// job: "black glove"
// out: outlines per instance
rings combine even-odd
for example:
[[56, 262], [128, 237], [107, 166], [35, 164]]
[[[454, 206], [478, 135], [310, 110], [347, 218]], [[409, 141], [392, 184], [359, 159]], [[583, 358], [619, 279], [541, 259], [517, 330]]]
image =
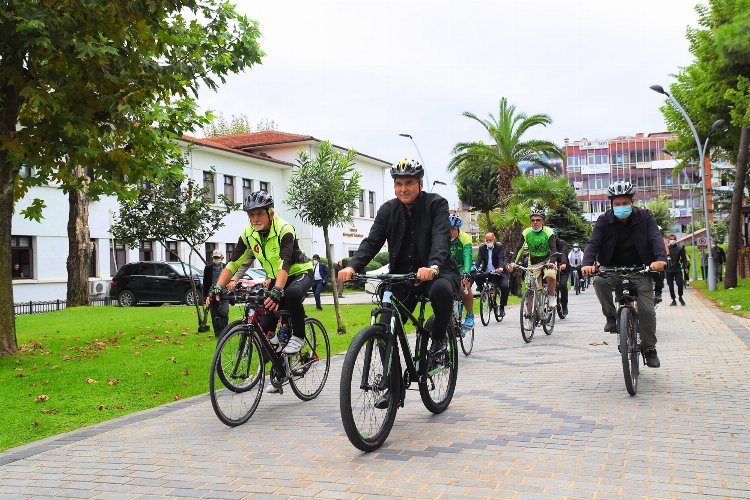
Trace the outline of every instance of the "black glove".
[[283, 289], [279, 288], [278, 286], [274, 286], [269, 293], [269, 297], [275, 304], [279, 305], [283, 299], [284, 293]]
[[222, 296], [225, 292], [226, 289], [224, 287], [217, 285], [213, 287], [212, 292], [212, 297], [216, 295], [218, 295]]

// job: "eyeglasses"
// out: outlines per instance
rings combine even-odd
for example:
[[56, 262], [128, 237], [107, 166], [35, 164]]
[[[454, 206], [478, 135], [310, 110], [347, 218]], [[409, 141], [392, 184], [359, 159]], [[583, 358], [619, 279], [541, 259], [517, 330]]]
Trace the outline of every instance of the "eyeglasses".
[[541, 222], [544, 220], [540, 218], [532, 218], [530, 219], [532, 223], [537, 222]]

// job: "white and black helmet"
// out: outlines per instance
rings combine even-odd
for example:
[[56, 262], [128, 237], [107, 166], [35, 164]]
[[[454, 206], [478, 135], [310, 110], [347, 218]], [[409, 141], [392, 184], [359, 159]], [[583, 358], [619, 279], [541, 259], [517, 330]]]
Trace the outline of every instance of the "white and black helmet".
[[544, 218], [542, 219], [546, 218], [544, 207], [535, 205], [531, 207], [530, 212], [530, 217], [538, 216]]
[[625, 180], [621, 180], [613, 183], [608, 187], [608, 197], [611, 199], [615, 197], [626, 196], [633, 197], [635, 193], [635, 188], [631, 182]]

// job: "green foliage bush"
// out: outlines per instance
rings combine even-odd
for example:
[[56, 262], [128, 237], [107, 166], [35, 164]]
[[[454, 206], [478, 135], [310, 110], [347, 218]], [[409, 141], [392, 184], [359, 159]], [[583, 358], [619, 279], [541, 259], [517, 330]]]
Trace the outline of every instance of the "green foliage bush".
[[377, 267], [381, 267], [389, 263], [389, 253], [387, 252], [380, 252], [374, 257], [373, 262], [377, 262], [381, 265]]

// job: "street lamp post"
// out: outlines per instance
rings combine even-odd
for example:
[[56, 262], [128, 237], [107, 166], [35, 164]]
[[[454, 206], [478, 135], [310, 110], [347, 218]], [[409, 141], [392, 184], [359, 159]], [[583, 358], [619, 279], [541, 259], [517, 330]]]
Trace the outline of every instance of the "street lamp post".
[[427, 173], [426, 165], [418, 148], [413, 138], [410, 134], [404, 133], [399, 133], [399, 136], [404, 137], [410, 139], [417, 152], [423, 167], [425, 174], [425, 184], [429, 186], [429, 177]]
[[[688, 183], [687, 173], [683, 172], [685, 176], [686, 182], [689, 186], [690, 192], [690, 214], [691, 236], [692, 260], [693, 264], [691, 274], [691, 280], [696, 282], [697, 278], [697, 269], [696, 250], [694, 233], [695, 233], [694, 217], [693, 210], [694, 212], [693, 199], [693, 182]], [[665, 147], [661, 151], [670, 156], [674, 156]]]
[[706, 234], [708, 257], [708, 288], [711, 292], [716, 290], [716, 279], [714, 263], [712, 252], [712, 245], [710, 224], [708, 207], [706, 189], [706, 177], [703, 172], [705, 168], [704, 163], [705, 154], [708, 144], [710, 138], [713, 133], [724, 125], [725, 121], [722, 119], [716, 120], [712, 125], [711, 129], [702, 147], [697, 131], [692, 122], [687, 114], [680, 104], [660, 85], [653, 85], [649, 87], [656, 92], [667, 96], [670, 100], [685, 118], [693, 134], [699, 153], [699, 166], [701, 173], [702, 196], [704, 208]]

